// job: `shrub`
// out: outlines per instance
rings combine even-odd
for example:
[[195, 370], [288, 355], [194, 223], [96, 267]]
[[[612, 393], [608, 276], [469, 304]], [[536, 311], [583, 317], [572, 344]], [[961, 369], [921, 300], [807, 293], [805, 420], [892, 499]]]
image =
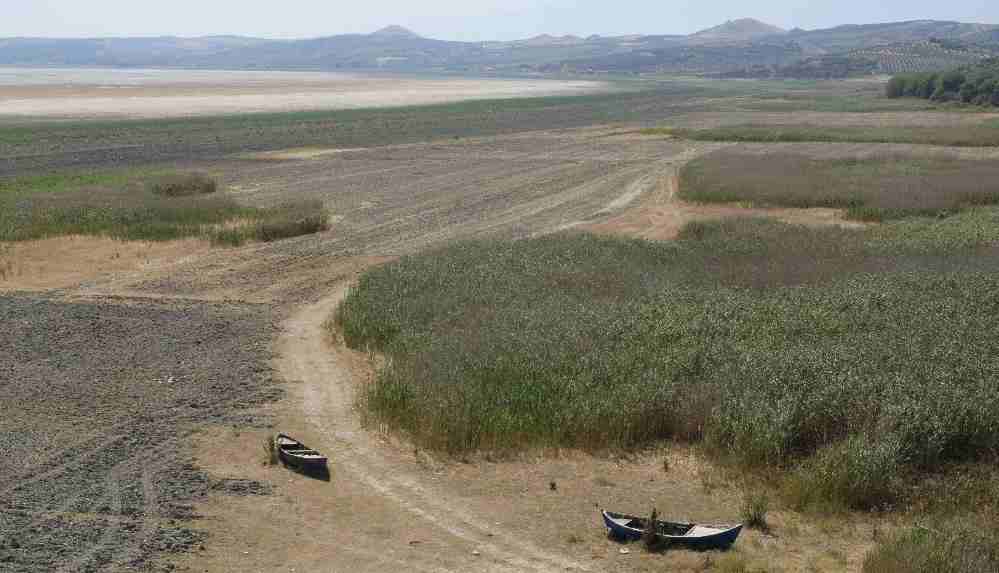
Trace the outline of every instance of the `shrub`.
[[312, 201], [296, 204], [289, 204], [276, 208], [274, 216], [259, 223], [255, 231], [255, 236], [259, 241], [267, 242], [321, 232], [328, 229], [327, 218], [320, 201]]
[[210, 175], [203, 173], [176, 173], [156, 177], [148, 184], [151, 191], [156, 194], [168, 197], [180, 197], [215, 193], [217, 189], [217, 182]]
[[999, 78], [999, 58], [989, 58], [972, 65], [965, 66], [939, 74], [923, 73], [900, 74], [891, 78], [885, 87], [885, 95], [890, 98], [905, 97], [916, 97], [944, 101], [959, 99], [967, 104], [973, 102], [983, 105], [994, 105], [990, 97], [994, 84]]
[[973, 519], [935, 523], [933, 528], [915, 527], [889, 537], [873, 549], [865, 558], [862, 573], [993, 573], [999, 570], [999, 542], [995, 541], [995, 523], [978, 523]]
[[763, 531], [767, 531], [769, 527], [767, 520], [767, 516], [769, 509], [769, 496], [763, 491], [752, 491], [748, 490], [744, 493], [741, 513], [743, 521], [747, 527], [757, 529]]
[[900, 490], [904, 460], [901, 441], [891, 438], [871, 439], [864, 436], [852, 436], [839, 443], [826, 446], [815, 456], [803, 464], [790, 478], [786, 491], [793, 506], [799, 509], [835, 508], [871, 509], [888, 506], [894, 502]]

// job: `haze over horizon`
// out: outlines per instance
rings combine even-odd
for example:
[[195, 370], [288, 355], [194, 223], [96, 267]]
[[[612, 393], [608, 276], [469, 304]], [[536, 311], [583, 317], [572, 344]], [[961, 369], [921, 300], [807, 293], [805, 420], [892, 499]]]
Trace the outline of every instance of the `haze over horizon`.
[[796, 28], [815, 29], [841, 25], [929, 19], [982, 23], [999, 23], [999, 3], [992, 0], [957, 0], [942, 5], [924, 0], [885, 0], [879, 3], [856, 0], [820, 0], [806, 4], [789, 0], [777, 0], [747, 8], [744, 3], [727, 1], [711, 3], [687, 1], [624, 0], [612, 4], [593, 2], [581, 4], [570, 0], [488, 0], [472, 3], [453, 0], [426, 0], [418, 4], [402, 0], [384, 0], [359, 4], [328, 3], [317, 0], [301, 0], [290, 7], [260, 0], [217, 0], [213, 2], [178, 0], [168, 3], [139, 3], [122, 0], [92, 0], [84, 4], [73, 0], [35, 0], [29, 3], [16, 3], [5, 8], [5, 16], [0, 25], [0, 37], [92, 38], [96, 37], [233, 35], [285, 39], [318, 37], [351, 33], [369, 33], [388, 25], [401, 25], [430, 38], [466, 41], [517, 40], [542, 34], [565, 35], [689, 34], [736, 18], [753, 18], [786, 29]]

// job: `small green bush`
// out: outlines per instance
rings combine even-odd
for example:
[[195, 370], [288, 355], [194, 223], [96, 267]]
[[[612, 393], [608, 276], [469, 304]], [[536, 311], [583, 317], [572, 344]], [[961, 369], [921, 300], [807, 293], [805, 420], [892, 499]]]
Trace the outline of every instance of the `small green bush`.
[[209, 175], [204, 173], [175, 173], [156, 177], [148, 184], [150, 191], [158, 195], [169, 197], [180, 197], [215, 193], [217, 189], [217, 181]]

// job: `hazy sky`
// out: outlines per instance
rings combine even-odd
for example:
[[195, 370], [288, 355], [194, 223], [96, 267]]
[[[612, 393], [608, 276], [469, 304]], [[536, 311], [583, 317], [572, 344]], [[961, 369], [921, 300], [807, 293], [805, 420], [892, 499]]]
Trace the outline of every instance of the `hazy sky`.
[[821, 28], [842, 24], [924, 19], [940, 19], [999, 24], [999, 0], [777, 0], [752, 2], [733, 0], [359, 0], [0, 0], [0, 36], [89, 37], [141, 35], [175, 35], [186, 36], [229, 34], [279, 38], [313, 37], [345, 33], [365, 33], [390, 24], [402, 24], [427, 37], [468, 41], [524, 38], [542, 33], [587, 35], [654, 34], [684, 34], [739, 17], [752, 17], [783, 27]]

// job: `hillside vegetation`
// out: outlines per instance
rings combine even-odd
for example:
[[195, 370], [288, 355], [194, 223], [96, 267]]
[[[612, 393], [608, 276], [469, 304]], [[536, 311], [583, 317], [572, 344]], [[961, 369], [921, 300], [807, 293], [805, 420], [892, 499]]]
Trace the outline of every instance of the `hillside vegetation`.
[[904, 74], [894, 76], [889, 82], [886, 88], [886, 95], [891, 98], [904, 97], [917, 97], [941, 102], [950, 101], [958, 101], [970, 104], [989, 106], [999, 106], [999, 58], [991, 58], [974, 65], [960, 67], [950, 71], [938, 73]]

